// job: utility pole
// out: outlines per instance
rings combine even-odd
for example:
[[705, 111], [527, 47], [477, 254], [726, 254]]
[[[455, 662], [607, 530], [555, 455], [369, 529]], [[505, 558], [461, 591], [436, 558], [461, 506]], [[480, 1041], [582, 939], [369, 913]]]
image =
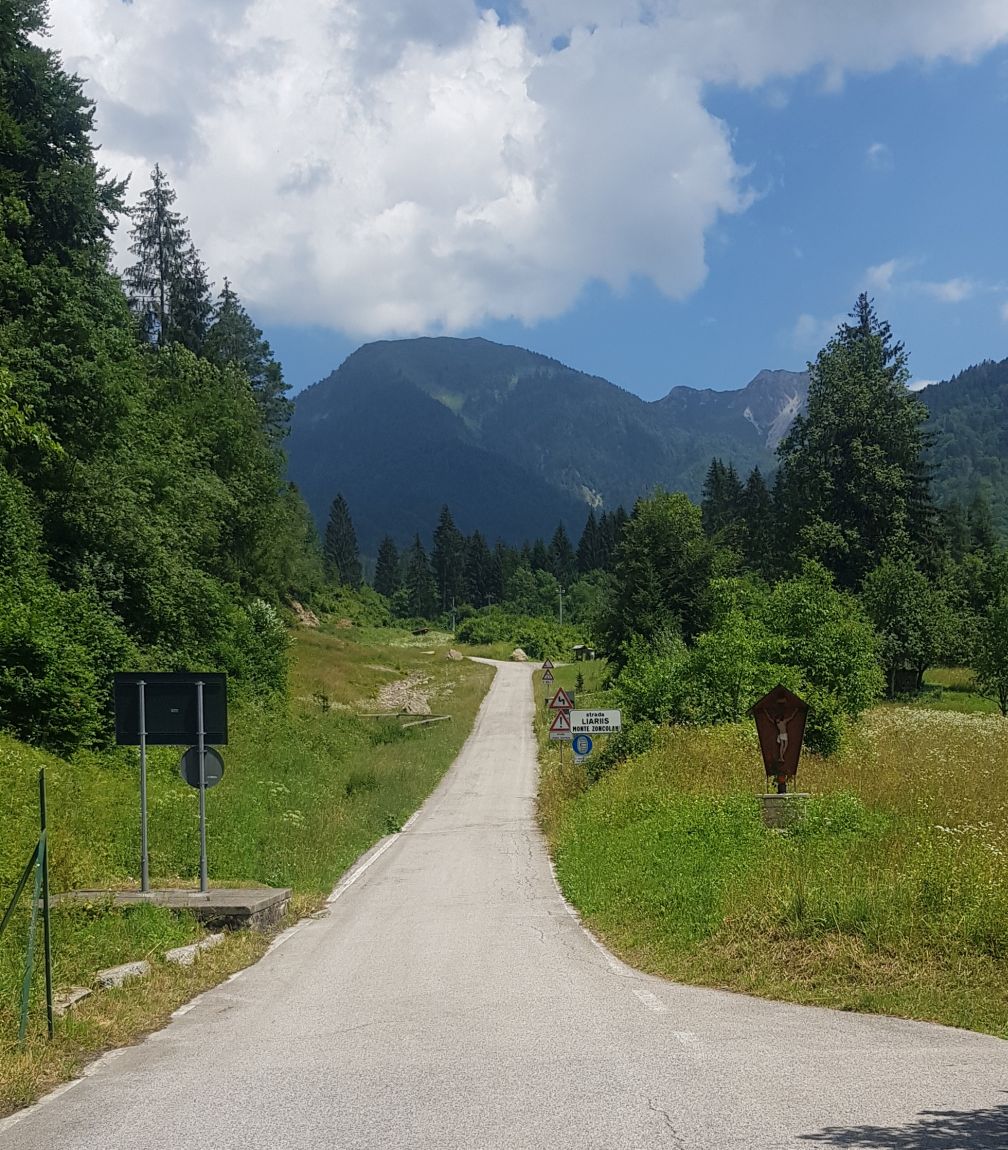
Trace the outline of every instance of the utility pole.
[[453, 594], [452, 599], [451, 607], [452, 619], [452, 632], [454, 633], [456, 626], [456, 610], [455, 597]]
[[563, 621], [563, 586], [558, 584], [559, 590], [560, 609], [559, 614], [559, 622], [562, 627]]

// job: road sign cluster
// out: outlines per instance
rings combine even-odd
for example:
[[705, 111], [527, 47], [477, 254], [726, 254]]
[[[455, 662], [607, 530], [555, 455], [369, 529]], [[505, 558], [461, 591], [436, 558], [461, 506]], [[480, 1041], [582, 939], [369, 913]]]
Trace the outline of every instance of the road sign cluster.
[[[545, 697], [546, 706], [553, 714], [549, 729], [549, 740], [571, 741], [575, 762], [581, 762], [590, 754], [593, 747], [593, 735], [610, 734], [621, 729], [621, 712], [617, 710], [575, 710], [574, 697], [562, 687], [557, 687], [554, 693]], [[553, 663], [547, 659], [543, 665], [542, 680], [544, 684], [553, 684]]]

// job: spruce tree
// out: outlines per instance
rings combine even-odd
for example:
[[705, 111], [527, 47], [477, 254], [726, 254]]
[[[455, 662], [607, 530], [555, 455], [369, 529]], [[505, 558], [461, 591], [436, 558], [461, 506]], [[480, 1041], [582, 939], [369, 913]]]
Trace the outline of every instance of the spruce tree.
[[842, 588], [854, 588], [887, 556], [909, 547], [921, 563], [927, 560], [935, 539], [936, 512], [929, 491], [930, 477], [922, 461], [927, 439], [923, 426], [928, 417], [927, 407], [906, 388], [909, 375], [904, 345], [894, 342], [889, 324], [878, 320], [868, 296], [862, 293], [850, 315], [854, 323], [843, 324], [809, 368], [810, 380], [807, 408], [778, 447], [784, 516], [780, 523], [793, 564], [803, 556], [816, 559], [833, 572]]
[[487, 606], [491, 593], [491, 585], [493, 581], [493, 557], [482, 535], [477, 529], [466, 543], [464, 579], [465, 601], [476, 607]]
[[548, 569], [554, 576], [561, 587], [567, 588], [577, 578], [577, 561], [575, 553], [562, 523], [557, 528], [552, 538], [547, 552], [549, 563]]
[[399, 588], [402, 582], [400, 559], [395, 543], [390, 536], [386, 535], [379, 545], [376, 561], [374, 580], [374, 589], [387, 598], [391, 598]]
[[203, 354], [218, 365], [233, 364], [240, 368], [248, 379], [262, 416], [263, 424], [272, 442], [277, 443], [287, 434], [293, 404], [287, 395], [289, 388], [284, 380], [282, 370], [261, 330], [254, 324], [226, 277], [214, 311], [212, 323], [206, 337]]
[[584, 528], [577, 549], [577, 561], [578, 569], [581, 574], [586, 574], [603, 566], [603, 550], [598, 521], [595, 515], [594, 508], [590, 508]]
[[326, 530], [323, 550], [327, 573], [331, 579], [355, 588], [361, 585], [362, 573], [356, 535], [347, 503], [342, 494], [338, 494], [332, 503]]
[[431, 561], [442, 611], [448, 610], [454, 602], [461, 602], [464, 589], [465, 539], [455, 524], [448, 506], [443, 505], [438, 524], [434, 532]]
[[741, 495], [741, 511], [744, 529], [742, 533], [744, 558], [747, 568], [771, 580], [775, 574], [774, 533], [774, 515], [771, 495], [759, 468], [755, 467], [749, 476]]
[[437, 588], [427, 555], [418, 533], [405, 556], [403, 587], [406, 594], [407, 609], [414, 618], [431, 618], [437, 609]]

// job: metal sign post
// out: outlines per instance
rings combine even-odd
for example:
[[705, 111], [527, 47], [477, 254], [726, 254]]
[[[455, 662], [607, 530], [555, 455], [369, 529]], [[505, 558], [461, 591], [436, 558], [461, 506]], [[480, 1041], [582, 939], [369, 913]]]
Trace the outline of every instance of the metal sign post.
[[199, 679], [196, 684], [197, 700], [197, 742], [199, 766], [199, 812], [200, 834], [200, 893], [208, 893], [208, 875], [206, 837], [206, 817], [205, 748], [203, 681]]
[[141, 865], [141, 893], [149, 892], [149, 869], [147, 807], [147, 766], [146, 745], [145, 682], [142, 678], [137, 684], [138, 692], [138, 709], [140, 772]]

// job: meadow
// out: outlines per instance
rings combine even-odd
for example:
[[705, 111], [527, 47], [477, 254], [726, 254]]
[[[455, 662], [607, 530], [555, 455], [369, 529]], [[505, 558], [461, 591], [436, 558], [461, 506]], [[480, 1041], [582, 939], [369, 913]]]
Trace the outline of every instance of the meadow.
[[[436, 784], [464, 742], [494, 672], [488, 666], [448, 660], [445, 635], [414, 636], [394, 629], [329, 627], [297, 631], [292, 652], [290, 701], [276, 707], [245, 699], [232, 709], [224, 779], [207, 794], [210, 886], [288, 886], [293, 888], [291, 919], [315, 911], [351, 862], [382, 836], [398, 829]], [[182, 1002], [263, 954], [269, 939], [250, 932], [234, 932], [187, 970], [164, 964], [163, 951], [195, 940], [206, 932], [192, 918], [151, 907], [118, 910], [106, 900], [52, 912], [55, 987], [91, 984], [96, 969], [138, 959], [152, 960], [153, 976], [119, 990], [96, 993], [58, 1022], [55, 1041], [46, 1042], [41, 963], [36, 964], [28, 1044], [16, 1051], [17, 1015], [28, 918], [27, 899], [23, 897], [17, 917], [0, 940], [0, 1114], [27, 1103], [47, 1087], [73, 1074], [87, 1057], [157, 1027]], [[0, 771], [6, 783], [0, 796], [0, 891], [11, 891], [37, 837], [37, 773], [46, 767], [49, 810], [52, 891], [138, 887], [138, 772], [136, 747], [78, 754], [66, 762], [0, 734]], [[151, 886], [198, 885], [198, 793], [178, 778], [178, 749], [154, 748], [149, 755], [149, 833]], [[376, 710], [374, 696], [383, 687], [411, 675], [420, 680], [434, 712], [451, 715], [451, 721], [404, 729], [398, 720], [360, 717]]]
[[702, 729], [664, 728], [648, 753], [622, 764], [589, 786], [585, 767], [544, 749], [539, 808], [562, 888], [593, 932], [630, 963], [668, 978], [798, 1002], [926, 1019], [1008, 1036], [1008, 722], [994, 714], [888, 705], [872, 709], [854, 731], [840, 754], [826, 760], [804, 753], [797, 782], [811, 795], [803, 824], [786, 834], [764, 829], [756, 796], [765, 786], [755, 731], [747, 724]]

